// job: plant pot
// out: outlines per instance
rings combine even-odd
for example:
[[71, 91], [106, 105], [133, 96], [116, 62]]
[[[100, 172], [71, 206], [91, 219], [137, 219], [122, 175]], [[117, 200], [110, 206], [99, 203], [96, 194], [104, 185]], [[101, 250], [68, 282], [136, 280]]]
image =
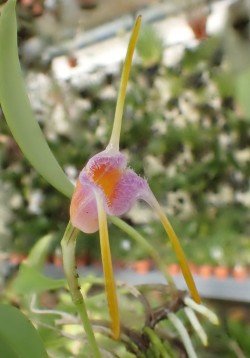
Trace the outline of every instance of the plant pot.
[[90, 255], [86, 254], [83, 254], [76, 257], [76, 262], [77, 266], [83, 267], [84, 266], [88, 266], [92, 263], [92, 259], [91, 259]]
[[190, 270], [192, 273], [193, 274], [198, 274], [199, 272], [199, 266], [194, 263], [190, 262], [191, 263], [188, 263]]
[[150, 271], [152, 264], [152, 263], [150, 259], [143, 259], [145, 260], [140, 260], [135, 262], [132, 264], [132, 268], [137, 272], [141, 274], [144, 274]]
[[62, 267], [63, 265], [63, 261], [61, 256], [59, 256], [55, 255], [54, 258], [53, 262], [56, 267]]
[[22, 263], [26, 258], [26, 256], [24, 254], [20, 253], [14, 253], [10, 254], [10, 263], [13, 265], [18, 265]]
[[168, 267], [168, 271], [171, 275], [175, 276], [173, 275], [177, 275], [180, 274], [181, 270], [179, 264], [175, 263], [173, 263], [169, 265]]
[[122, 260], [116, 260], [113, 264], [114, 268], [120, 270], [125, 268], [126, 267], [126, 263]]
[[229, 275], [230, 271], [228, 267], [226, 266], [218, 266], [216, 267], [215, 267], [214, 271], [215, 275], [217, 278], [222, 280], [227, 278]]
[[213, 274], [213, 269], [214, 269], [212, 265], [207, 264], [205, 265], [200, 266], [199, 271], [199, 275], [203, 277], [204, 278], [208, 278], [212, 276]]
[[234, 279], [238, 281], [242, 281], [246, 279], [248, 276], [248, 271], [246, 267], [240, 265], [236, 265], [233, 270], [233, 275]]

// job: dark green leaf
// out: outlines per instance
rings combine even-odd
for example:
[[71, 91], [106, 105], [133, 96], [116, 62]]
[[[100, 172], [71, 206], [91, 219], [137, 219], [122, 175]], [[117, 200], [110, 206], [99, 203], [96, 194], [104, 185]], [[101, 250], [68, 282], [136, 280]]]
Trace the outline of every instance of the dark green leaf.
[[44, 347], [41, 339], [39, 335], [29, 320], [23, 315], [21, 311], [9, 305], [4, 304], [0, 304], [0, 357], [5, 358], [49, 358]]

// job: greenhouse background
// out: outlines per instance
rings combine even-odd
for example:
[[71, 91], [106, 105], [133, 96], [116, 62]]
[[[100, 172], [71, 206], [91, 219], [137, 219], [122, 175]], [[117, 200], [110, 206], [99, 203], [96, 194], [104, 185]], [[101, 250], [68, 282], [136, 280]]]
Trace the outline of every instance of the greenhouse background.
[[[203, 300], [219, 317], [220, 325], [215, 327], [204, 321], [208, 337], [208, 346], [204, 348], [194, 339], [198, 357], [248, 357], [250, 353], [248, 334], [250, 334], [250, 178], [250, 109], [248, 96], [250, 79], [250, 1], [142, 0], [138, 1], [90, 0], [20, 0], [17, 4], [18, 42], [19, 56], [25, 83], [33, 111], [51, 149], [71, 182], [75, 183], [79, 173], [90, 157], [104, 149], [110, 137], [122, 68], [130, 32], [137, 14], [142, 14], [142, 25], [132, 66], [125, 104], [120, 149], [127, 156], [132, 169], [146, 179], [177, 232]], [[29, 312], [29, 300], [22, 297], [26, 288], [23, 277], [15, 282], [31, 249], [43, 236], [50, 235], [43, 270], [48, 277], [63, 278], [60, 242], [69, 218], [69, 201], [41, 177], [25, 158], [16, 143], [1, 111], [0, 116], [0, 273], [1, 301], [13, 303]], [[150, 254], [126, 234], [113, 225], [109, 225], [112, 259], [118, 279], [129, 284], [162, 285], [163, 278]], [[148, 206], [138, 201], [129, 212], [123, 216], [123, 220], [137, 230], [163, 256], [166, 267], [180, 288], [184, 289], [179, 266], [162, 227]], [[76, 256], [81, 278], [90, 275], [94, 293], [99, 291], [102, 274], [98, 233], [87, 236], [82, 233], [77, 241]], [[66, 310], [70, 304], [64, 292], [34, 292], [41, 308]], [[56, 357], [83, 356], [81, 343], [77, 340], [62, 348], [51, 343], [52, 338], [43, 325], [40, 329], [43, 339]], [[163, 302], [163, 297], [155, 293], [149, 300]], [[67, 331], [67, 335], [80, 334], [75, 328]], [[172, 356], [185, 357], [178, 349]], [[0, 1], [0, 12], [7, 2]]]

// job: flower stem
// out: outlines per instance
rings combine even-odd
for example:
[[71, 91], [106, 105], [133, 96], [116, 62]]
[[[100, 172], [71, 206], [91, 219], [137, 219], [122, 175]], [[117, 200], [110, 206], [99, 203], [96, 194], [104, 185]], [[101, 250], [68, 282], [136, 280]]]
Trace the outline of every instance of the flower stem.
[[118, 227], [125, 232], [133, 239], [143, 247], [150, 255], [154, 260], [160, 271], [164, 273], [167, 281], [170, 287], [172, 292], [174, 293], [178, 290], [177, 289], [173, 280], [171, 276], [166, 269], [166, 267], [164, 263], [159, 254], [152, 245], [148, 243], [146, 239], [137, 231], [121, 219], [116, 217], [110, 217], [109, 219]]
[[104, 207], [102, 200], [95, 192], [97, 205], [99, 226], [101, 252], [103, 267], [105, 284], [109, 309], [111, 320], [111, 325], [113, 337], [115, 339], [119, 339], [120, 333], [120, 324], [119, 313], [115, 282], [112, 265], [111, 253], [110, 250], [108, 230], [106, 213]]
[[190, 270], [188, 265], [187, 260], [178, 238], [168, 219], [163, 210], [154, 196], [152, 192], [147, 199], [148, 202], [158, 215], [163, 226], [167, 234], [174, 249], [182, 271], [185, 280], [189, 290], [193, 298], [196, 303], [202, 303], [194, 281]]
[[68, 284], [72, 300], [77, 310], [83, 324], [84, 329], [90, 346], [91, 346], [93, 354], [95, 358], [101, 358], [101, 356], [92, 328], [91, 324], [89, 320], [85, 304], [80, 288], [78, 280], [78, 275], [76, 269], [75, 254], [75, 250], [76, 240], [80, 230], [76, 229], [70, 222], [68, 224], [61, 242], [64, 271]]
[[119, 151], [120, 134], [121, 130], [123, 110], [124, 106], [125, 99], [128, 80], [131, 67], [132, 60], [133, 54], [138, 36], [140, 27], [141, 20], [141, 16], [138, 16], [130, 39], [125, 60], [122, 72], [121, 80], [118, 95], [116, 108], [115, 112], [114, 121], [112, 132], [108, 148], [113, 149]]

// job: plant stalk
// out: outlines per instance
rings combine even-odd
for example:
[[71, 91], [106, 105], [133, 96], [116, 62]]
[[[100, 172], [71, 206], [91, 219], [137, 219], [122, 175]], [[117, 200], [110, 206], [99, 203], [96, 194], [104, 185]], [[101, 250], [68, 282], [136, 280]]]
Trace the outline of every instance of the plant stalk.
[[149, 244], [147, 240], [136, 230], [131, 226], [121, 219], [117, 217], [109, 217], [109, 218], [112, 222], [114, 224], [118, 227], [123, 231], [125, 232], [140, 245], [144, 248], [145, 252], [146, 250], [154, 260], [158, 267], [161, 272], [165, 274], [166, 279], [171, 289], [172, 293], [176, 293], [177, 289], [175, 284], [171, 276], [167, 270], [166, 271], [166, 266], [162, 260], [159, 254], [151, 244]]
[[89, 344], [91, 347], [93, 354], [95, 358], [102, 358], [98, 347], [88, 315], [82, 293], [81, 294], [78, 278], [78, 274], [76, 269], [75, 252], [76, 240], [80, 230], [76, 229], [70, 222], [68, 224], [61, 242], [63, 262], [64, 270], [72, 300], [76, 308], [82, 322]]

